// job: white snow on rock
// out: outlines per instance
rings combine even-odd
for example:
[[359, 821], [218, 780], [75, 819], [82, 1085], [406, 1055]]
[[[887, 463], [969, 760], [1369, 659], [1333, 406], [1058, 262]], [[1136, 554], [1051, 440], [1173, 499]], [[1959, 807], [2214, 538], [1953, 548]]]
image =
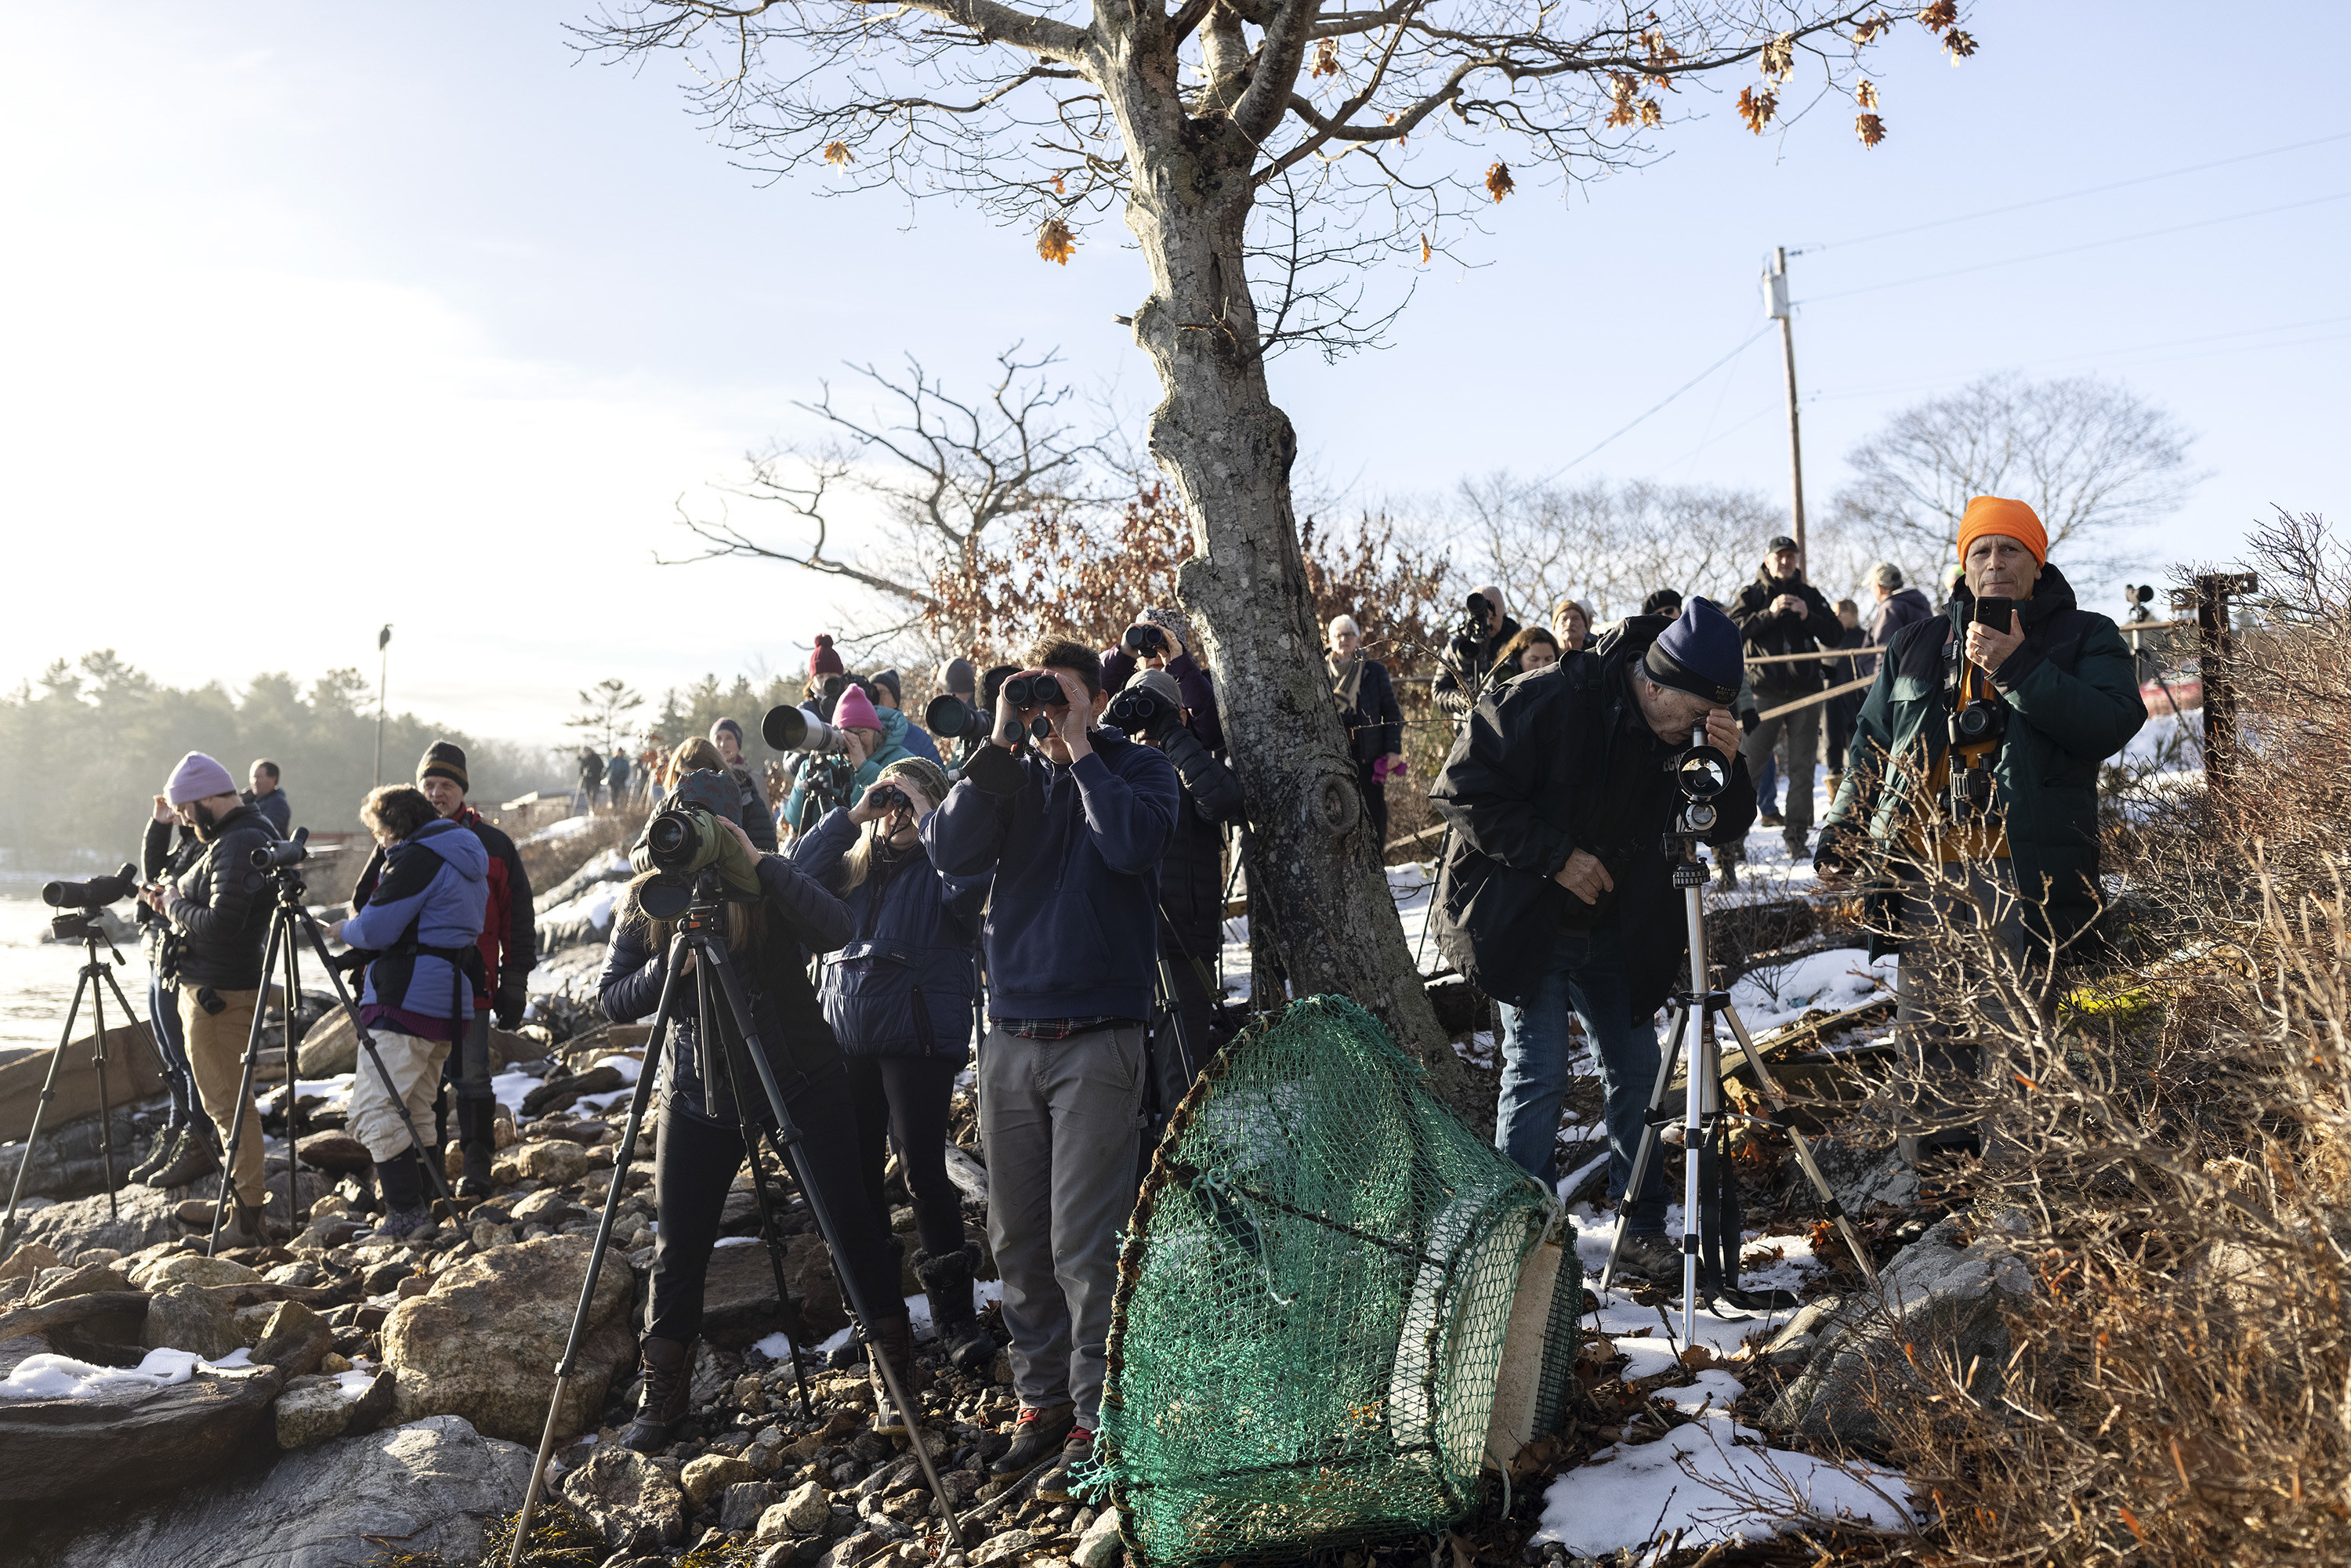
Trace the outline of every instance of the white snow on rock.
[[[1837, 1012], [1892, 991], [1899, 959], [1890, 954], [1872, 962], [1861, 947], [1816, 952], [1781, 967], [1750, 973], [1733, 984], [1732, 1000], [1751, 1036], [1758, 1037], [1799, 1019], [1807, 1009], [1817, 1008]], [[1718, 1040], [1729, 1044], [1727, 1029], [1718, 1029]]]
[[0, 1384], [0, 1399], [45, 1400], [134, 1397], [189, 1380], [199, 1366], [208, 1370], [235, 1370], [251, 1366], [250, 1350], [243, 1347], [218, 1362], [207, 1362], [194, 1353], [165, 1348], [150, 1350], [135, 1368], [103, 1366], [50, 1352], [25, 1357]]

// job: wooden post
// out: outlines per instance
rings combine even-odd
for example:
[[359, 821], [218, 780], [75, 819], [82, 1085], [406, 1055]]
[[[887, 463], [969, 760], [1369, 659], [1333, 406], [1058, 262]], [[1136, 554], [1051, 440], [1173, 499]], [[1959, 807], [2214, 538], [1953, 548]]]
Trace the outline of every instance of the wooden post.
[[2233, 651], [2231, 597], [2252, 593], [2258, 588], [2255, 573], [2202, 573], [2195, 578], [2192, 595], [2175, 594], [2175, 599], [2192, 599], [2198, 630], [2199, 674], [2202, 692], [2203, 739], [2208, 789], [2216, 794], [2224, 793], [2233, 781], [2238, 756], [2237, 709], [2230, 663]]

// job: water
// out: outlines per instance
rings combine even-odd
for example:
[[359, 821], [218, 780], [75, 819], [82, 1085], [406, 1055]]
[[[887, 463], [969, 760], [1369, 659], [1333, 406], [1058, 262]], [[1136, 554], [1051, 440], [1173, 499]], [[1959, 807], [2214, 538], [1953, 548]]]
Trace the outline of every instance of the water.
[[[84, 956], [81, 945], [47, 942], [49, 920], [56, 913], [37, 898], [0, 897], [0, 1061], [15, 1059], [30, 1050], [56, 1046]], [[143, 949], [133, 942], [118, 946], [124, 961], [114, 974], [141, 1019], [146, 1015], [148, 972]], [[110, 991], [107, 1009], [110, 1025], [115, 1024], [118, 1009]], [[127, 920], [131, 905], [127, 902], [114, 906], [114, 912]], [[87, 1037], [86, 1022], [77, 1021], [76, 1036]], [[83, 1020], [88, 1018], [90, 1004], [84, 998]], [[101, 946], [100, 959], [110, 956]]]

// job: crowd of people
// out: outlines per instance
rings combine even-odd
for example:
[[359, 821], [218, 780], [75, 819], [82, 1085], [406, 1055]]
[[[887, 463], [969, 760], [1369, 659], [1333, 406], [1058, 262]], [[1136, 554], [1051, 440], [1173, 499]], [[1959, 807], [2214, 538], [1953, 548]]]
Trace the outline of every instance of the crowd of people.
[[[686, 1411], [705, 1275], [737, 1169], [768, 1140], [840, 1222], [836, 1262], [863, 1299], [880, 1432], [908, 1428], [883, 1375], [917, 1386], [883, 1176], [893, 1147], [915, 1212], [914, 1270], [952, 1357], [973, 1365], [997, 1351], [975, 1308], [977, 1257], [943, 1156], [957, 1075], [975, 1069], [993, 1253], [1020, 1416], [999, 1475], [1045, 1465], [1039, 1495], [1058, 1500], [1091, 1453], [1102, 1393], [1117, 1244], [1155, 1130], [1219, 1043], [1225, 869], [1248, 815], [1210, 677], [1180, 612], [1147, 608], [1111, 650], [1054, 636], [985, 672], [958, 657], [937, 670], [936, 738], [904, 710], [899, 672], [851, 674], [829, 637], [811, 654], [800, 725], [812, 739], [781, 777], [753, 776], [737, 719], [637, 760], [580, 752], [580, 786], [706, 816], [726, 904], [725, 950], [744, 1013], [674, 1009], [660, 1068], [656, 1249], [632, 1447], [658, 1448]], [[1551, 1183], [1579, 1030], [1602, 1080], [1613, 1192], [1629, 1221], [1621, 1273], [1677, 1281], [1682, 1255], [1666, 1238], [1662, 1165], [1625, 1193], [1660, 1054], [1654, 1019], [1687, 965], [1685, 914], [1665, 847], [1686, 754], [1711, 750], [1726, 780], [1705, 833], [1727, 875], [1759, 815], [1833, 883], [1920, 854], [2016, 911], [1994, 934], [2018, 952], [2059, 953], [2096, 918], [2095, 771], [2143, 723], [2132, 661], [2113, 622], [2078, 607], [2030, 507], [1982, 497], [1958, 532], [1960, 576], [1940, 610], [1885, 563], [1870, 571], [1871, 622], [1808, 582], [1793, 539], [1771, 540], [1753, 581], [1726, 606], [1662, 588], [1635, 614], [1601, 628], [1576, 601], [1553, 605], [1550, 627], [1520, 625], [1493, 586], [1472, 594], [1433, 695], [1458, 729], [1428, 796], [1449, 829], [1431, 912], [1445, 958], [1499, 1004], [1502, 1061], [1495, 1146], [1536, 1178]], [[360, 1019], [375, 1043], [352, 1093], [350, 1125], [373, 1159], [381, 1234], [407, 1235], [425, 1216], [421, 1162], [439, 1162], [453, 1104], [467, 1196], [486, 1191], [490, 1129], [485, 1020], [518, 1021], [536, 951], [529, 883], [510, 841], [467, 807], [464, 753], [440, 742], [420, 759], [415, 783], [375, 789], [360, 811], [378, 845], [340, 933], [365, 969]], [[290, 820], [274, 766], [255, 763], [246, 797], [212, 758], [190, 753], [157, 798], [145, 851], [157, 1017], [177, 1130], [149, 1179], [181, 1182], [234, 1146], [232, 1236], [262, 1234], [261, 1142], [236, 1071], [259, 996], [267, 899], [252, 859]], [[1344, 614], [1329, 622], [1323, 664], [1372, 826], [1384, 844], [1386, 785], [1407, 775], [1396, 683]], [[607, 1017], [643, 1019], [693, 967], [643, 835], [599, 979]], [[1968, 1046], [1906, 946], [1900, 1019], [1914, 1052], [1953, 1075], [1973, 1071]], [[1975, 918], [1947, 886], [1899, 883], [1895, 938]], [[1915, 1160], [1976, 1151], [1969, 1127], [1946, 1125], [1905, 1145]], [[1813, 777], [1825, 727], [1832, 790], [1815, 847]], [[765, 1085], [772, 1082], [799, 1135], [782, 1137]], [[1784, 808], [1758, 797], [1767, 769], [1786, 786]], [[1984, 735], [1958, 717], [1998, 712]]]

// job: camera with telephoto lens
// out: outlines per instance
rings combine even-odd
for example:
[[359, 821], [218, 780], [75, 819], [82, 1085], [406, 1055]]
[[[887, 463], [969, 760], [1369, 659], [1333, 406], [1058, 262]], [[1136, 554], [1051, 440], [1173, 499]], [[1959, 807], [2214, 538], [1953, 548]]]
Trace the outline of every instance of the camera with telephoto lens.
[[925, 727], [933, 736], [942, 739], [977, 742], [987, 739], [990, 721], [987, 714], [953, 694], [945, 694], [934, 698], [925, 708]]
[[722, 849], [722, 832], [715, 813], [705, 807], [688, 805], [666, 805], [649, 821], [643, 841], [646, 857], [657, 871], [680, 875], [689, 874], [715, 862]]
[[83, 882], [51, 881], [43, 885], [42, 896], [46, 904], [56, 908], [93, 909], [115, 903], [132, 894], [138, 888], [136, 867], [126, 862], [118, 873]]
[[1457, 626], [1457, 635], [1473, 643], [1481, 643], [1489, 636], [1494, 606], [1481, 593], [1471, 592], [1466, 600], [1466, 613]]
[[770, 708], [761, 721], [761, 735], [768, 746], [776, 750], [822, 753], [844, 753], [849, 746], [846, 732], [812, 716], [806, 709], [785, 703]]
[[1179, 711], [1166, 701], [1163, 694], [1138, 684], [1130, 685], [1113, 696], [1105, 712], [1106, 721], [1125, 734], [1147, 738], [1181, 716]]
[[1003, 694], [1015, 710], [1068, 706], [1067, 695], [1057, 676], [1050, 671], [1018, 674], [1004, 682]]
[[1126, 630], [1123, 640], [1124, 647], [1138, 657], [1165, 656], [1169, 646], [1165, 630], [1155, 624], [1140, 623]]

